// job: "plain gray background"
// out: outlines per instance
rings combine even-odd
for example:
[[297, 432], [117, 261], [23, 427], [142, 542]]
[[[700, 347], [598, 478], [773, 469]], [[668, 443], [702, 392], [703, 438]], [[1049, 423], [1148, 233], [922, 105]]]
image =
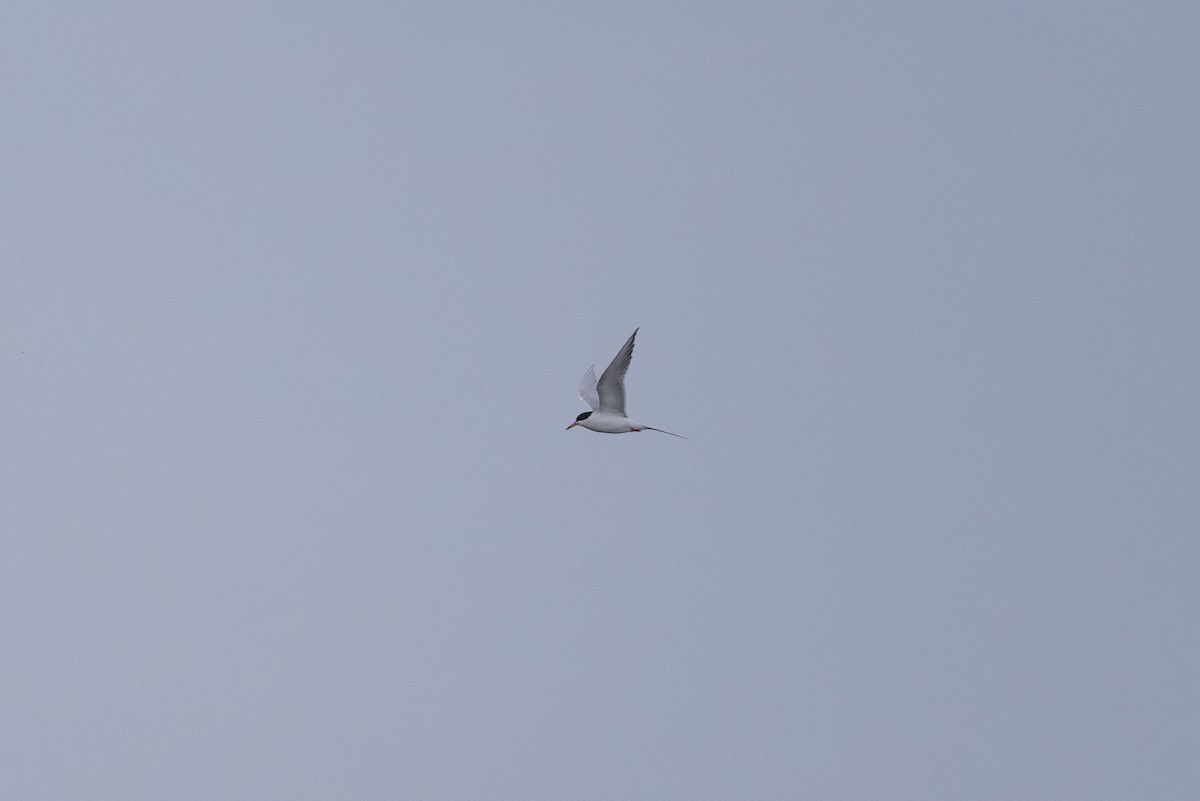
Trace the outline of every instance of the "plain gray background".
[[[802, 3], [518, 4], [13, 2], [0, 11], [0, 200], [0, 638], [0, 796], [15, 799], [1185, 799], [1200, 795], [1200, 500], [1200, 233], [1200, 7], [1192, 3]], [[628, 380], [630, 415], [691, 439], [562, 430], [584, 408], [574, 391], [589, 363], [603, 368], [635, 326], [643, 327]]]

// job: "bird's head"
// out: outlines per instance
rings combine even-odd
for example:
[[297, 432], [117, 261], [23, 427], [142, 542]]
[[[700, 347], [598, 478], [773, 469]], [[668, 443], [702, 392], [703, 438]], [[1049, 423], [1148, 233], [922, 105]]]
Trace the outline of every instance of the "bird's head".
[[574, 427], [591, 416], [592, 412], [590, 411], [579, 414], [574, 422], [569, 425], [566, 430]]

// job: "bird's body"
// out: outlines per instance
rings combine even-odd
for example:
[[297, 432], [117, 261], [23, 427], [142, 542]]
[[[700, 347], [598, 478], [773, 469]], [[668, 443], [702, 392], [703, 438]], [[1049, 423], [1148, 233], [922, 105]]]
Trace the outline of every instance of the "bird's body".
[[639, 431], [643, 428], [623, 415], [608, 413], [592, 412], [584, 419], [575, 421], [577, 425], [596, 432], [613, 434]]
[[599, 379], [595, 378], [594, 367], [589, 369], [580, 383], [579, 396], [594, 410], [580, 414], [568, 428], [580, 426], [599, 433], [619, 434], [650, 430], [679, 437], [680, 435], [647, 426], [640, 425], [628, 418], [625, 412], [625, 397], [624, 378], [630, 363], [637, 331], [636, 329]]

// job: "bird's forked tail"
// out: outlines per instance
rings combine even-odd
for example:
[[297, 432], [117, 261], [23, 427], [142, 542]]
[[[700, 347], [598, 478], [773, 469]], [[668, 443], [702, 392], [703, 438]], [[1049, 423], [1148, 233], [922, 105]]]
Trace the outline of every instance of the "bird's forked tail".
[[646, 430], [650, 430], [671, 435], [679, 438], [688, 439], [688, 438], [682, 435], [675, 434], [664, 430], [642, 425], [639, 429]]

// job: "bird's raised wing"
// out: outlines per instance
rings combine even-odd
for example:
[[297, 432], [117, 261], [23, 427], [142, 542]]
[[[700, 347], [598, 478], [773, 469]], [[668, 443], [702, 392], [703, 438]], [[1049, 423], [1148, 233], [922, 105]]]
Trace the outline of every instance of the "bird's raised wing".
[[634, 344], [638, 328], [633, 333], [600, 377], [597, 386], [599, 397], [599, 412], [612, 412], [625, 416], [625, 398], [624, 379], [631, 361]]
[[597, 380], [595, 375], [594, 365], [590, 367], [581, 380], [579, 387], [579, 397], [594, 411], [599, 410], [599, 397], [597, 391]]

